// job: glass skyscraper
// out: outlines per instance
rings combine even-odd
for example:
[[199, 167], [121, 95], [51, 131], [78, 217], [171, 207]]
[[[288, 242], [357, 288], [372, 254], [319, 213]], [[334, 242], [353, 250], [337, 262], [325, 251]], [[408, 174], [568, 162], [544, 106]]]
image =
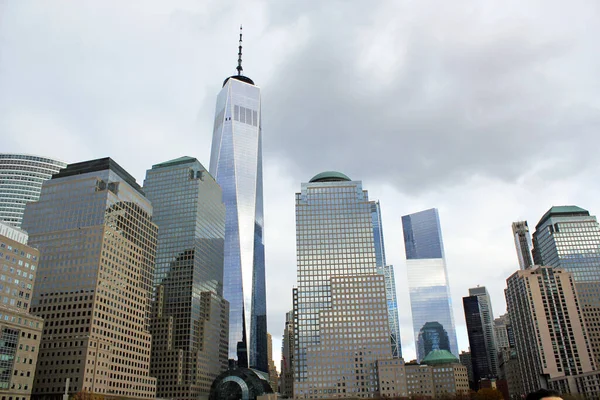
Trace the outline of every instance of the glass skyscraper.
[[397, 358], [402, 358], [400, 329], [398, 311], [398, 306], [395, 282], [394, 269], [393, 265], [387, 265], [385, 255], [384, 240], [380, 204], [378, 201], [374, 201], [371, 207], [375, 249], [377, 268], [378, 273], [384, 276], [386, 287], [386, 294], [388, 305], [388, 314], [390, 333], [390, 337], [392, 352], [392, 357]]
[[210, 168], [210, 172], [221, 186], [226, 210], [223, 294], [230, 306], [229, 358], [237, 360], [239, 366], [248, 366], [268, 372], [264, 241], [262, 153], [261, 110], [261, 92], [251, 79], [241, 74], [241, 34], [238, 73], [226, 79], [217, 99], [214, 124]]
[[51, 176], [67, 166], [66, 163], [45, 157], [23, 154], [0, 154], [0, 219], [10, 225], [20, 227], [21, 225], [26, 203], [38, 200], [41, 192], [43, 182], [51, 178]]
[[590, 215], [589, 211], [576, 206], [553, 206], [541, 218], [533, 234], [533, 258], [536, 265], [545, 266], [560, 267], [573, 274], [592, 349], [596, 363], [600, 365], [600, 226], [595, 216]]
[[449, 339], [449, 348], [441, 348], [452, 352], [457, 358], [459, 355], [450, 292], [447, 274], [445, 257], [438, 211], [437, 209], [430, 209], [402, 217], [405, 249], [407, 260], [408, 280], [413, 322], [413, 328], [417, 351], [417, 357], [420, 362], [426, 355], [418, 350], [424, 348], [421, 342], [421, 329], [428, 323], [435, 322], [439, 323], [447, 334]]
[[153, 338], [151, 361], [151, 375], [157, 378], [157, 396], [161, 398], [193, 399], [209, 395], [211, 385], [215, 378], [227, 368], [228, 352], [228, 305], [222, 296], [224, 239], [225, 231], [225, 208], [220, 187], [197, 159], [188, 156], [154, 165], [147, 173], [143, 188], [153, 207], [153, 221], [158, 227], [158, 242], [154, 280], [155, 296], [150, 330]]
[[361, 397], [378, 397], [378, 388], [376, 360], [391, 359], [390, 335], [387, 300], [384, 276], [377, 271], [377, 257], [372, 208], [376, 202], [369, 201], [367, 191], [363, 190], [361, 181], [353, 181], [344, 174], [330, 171], [318, 174], [307, 183], [302, 183], [301, 192], [296, 194], [296, 208], [297, 272], [298, 287], [294, 291], [294, 323], [295, 353], [293, 365], [295, 398], [311, 399]]

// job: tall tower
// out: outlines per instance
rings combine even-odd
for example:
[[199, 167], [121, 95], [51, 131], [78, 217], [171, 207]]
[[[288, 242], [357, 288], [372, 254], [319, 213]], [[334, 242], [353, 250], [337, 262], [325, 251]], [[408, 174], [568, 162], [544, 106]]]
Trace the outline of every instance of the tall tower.
[[237, 361], [240, 366], [249, 366], [268, 373], [265, 267], [263, 232], [264, 228], [263, 209], [261, 99], [260, 89], [252, 80], [242, 74], [242, 35], [240, 30], [237, 74], [226, 79], [217, 98], [210, 165], [210, 172], [221, 186], [226, 210], [223, 295], [230, 304], [229, 358]]
[[473, 371], [475, 383], [479, 383], [480, 379], [485, 378], [498, 377], [498, 363], [493, 314], [490, 297], [485, 287], [469, 288], [469, 297], [463, 297], [463, 304], [473, 366]]
[[398, 311], [398, 306], [395, 282], [394, 269], [393, 265], [388, 265], [386, 261], [384, 245], [384, 240], [381, 213], [380, 205], [379, 201], [374, 201], [371, 206], [374, 238], [377, 269], [378, 273], [384, 276], [386, 287], [386, 294], [388, 305], [388, 315], [390, 335], [390, 339], [393, 358], [402, 358], [400, 329]]
[[[428, 323], [439, 323], [448, 336], [449, 348], [440, 348], [440, 350], [448, 350], [458, 357], [459, 355], [453, 314], [451, 296], [447, 274], [445, 257], [438, 211], [434, 208], [402, 217], [408, 274], [409, 294], [410, 295], [414, 334], [417, 349], [423, 348], [421, 329]], [[427, 355], [417, 352], [417, 357], [419, 361]]]
[[533, 264], [531, 249], [531, 244], [532, 242], [527, 221], [518, 221], [512, 223], [512, 228], [515, 244], [517, 254], [519, 263], [521, 269], [526, 269], [530, 268]]
[[517, 355], [521, 372], [524, 394], [548, 387], [562, 393], [585, 394], [587, 398], [600, 398], [600, 374], [597, 370], [589, 344], [589, 339], [580, 309], [580, 303], [572, 274], [562, 269], [542, 266], [527, 270], [519, 270], [508, 278], [506, 292], [507, 310], [514, 328]]
[[536, 227], [533, 237], [533, 257], [536, 265], [559, 267], [571, 272], [575, 281], [580, 302], [596, 363], [600, 365], [600, 309], [600, 226], [595, 216], [591, 216], [589, 211], [576, 206], [554, 206], [543, 215]]
[[38, 201], [42, 187], [42, 183], [50, 178], [61, 169], [67, 167], [66, 163], [45, 157], [23, 154], [5, 154], [0, 154], [0, 219], [10, 225], [17, 227], [21, 226], [24, 211], [27, 202]]
[[153, 221], [158, 227], [158, 243], [154, 278], [155, 296], [150, 330], [153, 338], [151, 362], [151, 375], [157, 378], [157, 398], [194, 399], [209, 395], [211, 385], [215, 378], [227, 368], [228, 352], [228, 303], [222, 296], [225, 213], [221, 189], [214, 179], [197, 159], [189, 157], [180, 158], [157, 164], [147, 171], [143, 189], [153, 206]]
[[295, 354], [293, 367], [294, 375], [294, 399], [305, 399], [361, 397], [379, 397], [376, 367], [376, 360], [391, 358], [390, 336], [384, 275], [377, 273], [376, 252], [371, 208], [375, 202], [368, 200], [368, 192], [363, 190], [361, 181], [353, 181], [344, 174], [329, 171], [318, 174], [307, 183], [302, 183], [301, 192], [296, 194], [296, 229], [298, 269], [297, 273], [298, 287], [294, 291], [294, 326]]
[[135, 179], [109, 157], [69, 165], [43, 184], [39, 201], [27, 204], [22, 226], [29, 234], [29, 244], [39, 249], [41, 255], [38, 267], [31, 313], [45, 319], [33, 392], [34, 397], [55, 398], [64, 392], [66, 379], [70, 379], [70, 394], [82, 391], [109, 397], [147, 399], [156, 397], [156, 378], [150, 376], [150, 359], [151, 337], [149, 330], [151, 300], [158, 227], [152, 221], [152, 207]]

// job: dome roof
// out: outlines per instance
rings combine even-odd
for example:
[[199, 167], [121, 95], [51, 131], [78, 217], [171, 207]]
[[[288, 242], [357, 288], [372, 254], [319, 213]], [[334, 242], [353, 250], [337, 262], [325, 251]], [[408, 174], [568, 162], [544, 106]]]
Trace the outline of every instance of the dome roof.
[[310, 183], [321, 182], [326, 182], [347, 181], [351, 181], [351, 179], [343, 173], [335, 171], [326, 171], [320, 173], [316, 175], [309, 181]]
[[432, 350], [421, 362], [421, 364], [432, 365], [448, 364], [455, 363], [459, 363], [459, 361], [452, 353], [447, 350]]

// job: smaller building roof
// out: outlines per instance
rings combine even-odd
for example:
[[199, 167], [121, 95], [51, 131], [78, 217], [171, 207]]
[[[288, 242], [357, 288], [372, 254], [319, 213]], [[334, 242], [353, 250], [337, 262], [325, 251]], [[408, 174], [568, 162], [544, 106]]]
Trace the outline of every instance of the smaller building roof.
[[452, 353], [447, 350], [432, 350], [421, 362], [421, 364], [432, 365], [448, 364], [455, 363], [459, 363], [459, 361]]
[[567, 205], [565, 206], [552, 206], [542, 217], [539, 222], [536, 226], [536, 230], [545, 222], [552, 217], [559, 216], [590, 216], [589, 211], [574, 205]]
[[309, 181], [310, 183], [321, 182], [325, 182], [346, 181], [351, 181], [351, 179], [346, 175], [340, 172], [334, 171], [325, 171], [316, 175]]

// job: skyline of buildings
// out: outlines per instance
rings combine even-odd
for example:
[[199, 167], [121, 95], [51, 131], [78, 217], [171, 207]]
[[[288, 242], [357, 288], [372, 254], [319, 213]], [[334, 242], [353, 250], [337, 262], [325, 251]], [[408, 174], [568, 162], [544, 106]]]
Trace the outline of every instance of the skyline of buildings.
[[402, 216], [408, 283], [412, 315], [415, 344], [418, 361], [422, 360], [430, 350], [448, 350], [458, 358], [459, 353], [450, 291], [441, 229], [438, 210], [434, 208]]
[[236, 360], [240, 366], [249, 366], [268, 373], [266, 295], [264, 238], [263, 191], [261, 100], [261, 91], [251, 78], [242, 75], [242, 33], [240, 28], [237, 74], [226, 78], [217, 99], [215, 113], [209, 171], [221, 187], [226, 208], [223, 295], [230, 305], [229, 359]]

